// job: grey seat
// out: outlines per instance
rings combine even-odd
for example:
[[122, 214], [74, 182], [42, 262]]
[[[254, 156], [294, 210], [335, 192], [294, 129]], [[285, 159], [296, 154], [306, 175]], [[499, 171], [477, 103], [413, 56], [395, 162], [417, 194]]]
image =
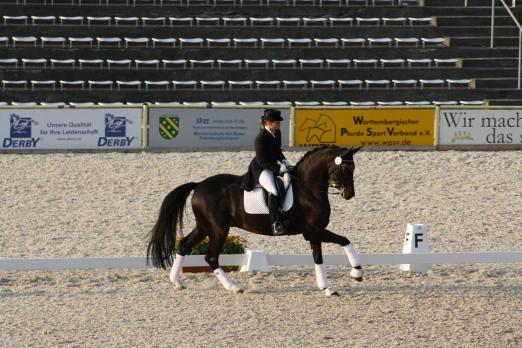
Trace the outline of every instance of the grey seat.
[[202, 90], [203, 90], [206, 88], [218, 88], [222, 90], [224, 90], [226, 82], [223, 80], [200, 80], [199, 82]]
[[256, 88], [259, 89], [267, 87], [270, 88], [276, 88], [278, 91], [280, 88], [281, 81], [277, 80], [257, 80], [255, 81], [256, 85]]
[[446, 81], [442, 79], [419, 79], [420, 87], [422, 89], [426, 86], [434, 87], [438, 86], [439, 87], [443, 87]]
[[221, 59], [217, 59], [218, 67], [218, 69], [222, 69], [223, 65], [225, 67], [229, 66], [232, 67], [239, 69], [241, 69], [241, 68], [243, 61], [240, 59], [233, 59], [227, 60]]
[[341, 90], [345, 87], [355, 88], [362, 89], [363, 80], [354, 79], [352, 80], [338, 80], [337, 83], [338, 81], [339, 90]]
[[333, 90], [335, 87], [336, 81], [334, 80], [310, 80], [311, 88], [313, 90], [316, 88], [322, 88], [326, 87]]
[[376, 103], [372, 101], [350, 101], [350, 105], [353, 106], [374, 106]]
[[114, 19], [116, 26], [120, 25], [120, 23], [123, 23], [125, 25], [134, 24], [135, 26], [139, 26], [138, 25], [139, 18], [134, 16], [130, 17], [125, 17], [115, 16]]
[[149, 90], [150, 87], [156, 87], [154, 88], [161, 87], [165, 87], [165, 90], [169, 90], [169, 88], [170, 82], [165, 80], [155, 81], [145, 80], [144, 82], [145, 86], [145, 90]]
[[231, 80], [227, 81], [229, 88], [229, 90], [231, 90], [236, 87], [239, 88], [245, 88], [252, 89], [252, 85], [255, 83], [251, 80]]
[[288, 68], [289, 67], [295, 68], [296, 66], [297, 61], [294, 59], [272, 59], [272, 65], [273, 69], [277, 69], [278, 64], [279, 65], [282, 65]]
[[17, 69], [19, 60], [16, 58], [3, 58], [5, 59], [0, 59], [0, 66], [4, 67], [8, 67], [11, 66]]
[[175, 47], [176, 41], [177, 41], [176, 38], [158, 38], [152, 37], [154, 38], [151, 38], [152, 43], [152, 47], [154, 48], [159, 45], [163, 45], [163, 44], [168, 46]]
[[83, 80], [59, 80], [60, 89], [62, 90], [67, 87], [78, 88], [82, 89], [83, 90], [85, 85], [85, 81]]
[[94, 65], [100, 68], [104, 67], [103, 66], [103, 62], [105, 62], [101, 59], [78, 59], [80, 69], [83, 69], [83, 66], [86, 65]]
[[111, 80], [89, 80], [87, 81], [88, 85], [90, 91], [93, 87], [101, 87], [103, 88], [108, 86], [111, 91], [113, 88], [113, 81]]
[[59, 16], [60, 24], [62, 27], [64, 24], [64, 22], [79, 22], [79, 23], [82, 27], [84, 23], [84, 17], [82, 16]]
[[53, 90], [57, 89], [56, 88], [56, 81], [54, 80], [31, 80], [31, 90], [33, 90], [33, 91], [37, 88], [49, 88]]
[[35, 25], [39, 23], [40, 22], [49, 23], [49, 22], [54, 25], [56, 22], [56, 16], [31, 16], [31, 20], [33, 25]]
[[13, 36], [11, 39], [13, 43], [13, 47], [16, 47], [17, 44], [32, 44], [34, 48], [35, 46], [36, 48], [37, 38], [33, 36]]
[[157, 59], [150, 59], [146, 60], [136, 59], [134, 61], [136, 68], [136, 70], [139, 70], [139, 66], [141, 65], [147, 67], [153, 67], [157, 69], [159, 68], [159, 63], [161, 62]]
[[142, 90], [141, 89], [142, 82], [139, 80], [124, 81], [120, 80], [116, 80], [117, 90], [120, 90], [120, 88], [125, 87], [137, 87], [138, 90]]
[[5, 90], [7, 86], [14, 86], [14, 87], [26, 89], [28, 81], [24, 80], [2, 80], [2, 88]]
[[116, 45], [119, 49], [121, 46], [121, 38], [117, 37], [96, 37], [97, 45], [98, 48], [100, 48], [102, 44]]
[[132, 61], [129, 59], [107, 59], [106, 62], [107, 62], [107, 66], [109, 70], [111, 69], [111, 65], [115, 65], [118, 67], [127, 67], [128, 70], [129, 68], [130, 70]]
[[42, 66], [40, 67], [46, 68], [47, 64], [47, 59], [43, 58], [23, 58], [21, 59], [22, 63], [22, 67], [24, 68], [28, 65], [34, 66], [35, 65]]
[[297, 88], [306, 89], [308, 85], [308, 81], [304, 80], [282, 80], [285, 91], [288, 87], [293, 88]]
[[125, 48], [127, 48], [130, 46], [128, 45], [141, 46], [147, 48], [149, 43], [150, 39], [146, 37], [140, 37], [136, 38], [126, 37], [124, 38], [125, 44]]
[[191, 80], [174, 80], [172, 81], [173, 89], [175, 89], [179, 87], [190, 87], [194, 90], [198, 89], [197, 88], [197, 81]]
[[4, 15], [3, 18], [4, 25], [8, 25], [8, 21], [14, 22], [18, 22], [22, 21], [26, 26], [28, 23], [28, 16], [24, 15], [12, 16], [8, 15]]
[[349, 68], [352, 61], [351, 59], [342, 58], [340, 59], [325, 59], [325, 60], [327, 64], [327, 68], [329, 69], [333, 66], [334, 67], [339, 66], [344, 68]]

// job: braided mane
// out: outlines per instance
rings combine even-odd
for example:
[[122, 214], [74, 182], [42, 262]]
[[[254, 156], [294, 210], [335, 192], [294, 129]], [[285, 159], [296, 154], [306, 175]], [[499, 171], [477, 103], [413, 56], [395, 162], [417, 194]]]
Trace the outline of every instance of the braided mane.
[[319, 147], [317, 147], [305, 153], [302, 158], [298, 161], [294, 167], [295, 167], [296, 170], [302, 162], [308, 157], [313, 154], [321, 151], [326, 149], [330, 149], [337, 148], [337, 146], [329, 146], [323, 145]]

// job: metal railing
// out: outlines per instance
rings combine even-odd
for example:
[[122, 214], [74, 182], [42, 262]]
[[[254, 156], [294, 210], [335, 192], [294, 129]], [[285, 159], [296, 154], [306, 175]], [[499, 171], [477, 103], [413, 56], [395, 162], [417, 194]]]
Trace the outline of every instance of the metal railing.
[[[512, 0], [512, 6], [510, 7], [516, 7], [516, 0]], [[467, 7], [468, 5], [468, 0], [465, 0], [464, 2], [464, 6]]]
[[[521, 85], [522, 53], [522, 27], [521, 25], [509, 7], [504, 0], [499, 0], [502, 4], [518, 28], [519, 32], [518, 43], [519, 41], [518, 50], [518, 68], [517, 85], [517, 89], [521, 89]], [[494, 39], [495, 39], [494, 35], [495, 25], [495, 0], [492, 0], [491, 11], [491, 38], [490, 47], [494, 49]], [[516, 7], [516, 2], [517, 1], [513, 0], [512, 7]]]

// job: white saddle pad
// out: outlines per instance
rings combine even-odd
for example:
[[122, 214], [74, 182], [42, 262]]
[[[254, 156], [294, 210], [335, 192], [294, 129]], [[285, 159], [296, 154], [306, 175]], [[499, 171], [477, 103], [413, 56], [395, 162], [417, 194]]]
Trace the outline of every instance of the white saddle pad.
[[[244, 191], [244, 208], [247, 214], [269, 214], [268, 207], [264, 199], [263, 193], [263, 189], [261, 187], [257, 187], [251, 191]], [[290, 210], [293, 204], [293, 192], [291, 183], [289, 188], [288, 188], [283, 206], [283, 210], [286, 211]]]

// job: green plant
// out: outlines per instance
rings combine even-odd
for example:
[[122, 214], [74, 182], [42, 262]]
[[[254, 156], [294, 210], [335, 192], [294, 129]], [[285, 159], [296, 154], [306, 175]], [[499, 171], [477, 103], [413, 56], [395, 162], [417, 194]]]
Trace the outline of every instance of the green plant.
[[[244, 254], [247, 244], [246, 240], [242, 237], [237, 235], [228, 235], [225, 241], [221, 254]], [[189, 255], [205, 255], [208, 250], [208, 236], [202, 241], [193, 247]], [[181, 241], [184, 237], [176, 237], [176, 247], [175, 249], [177, 253]]]

